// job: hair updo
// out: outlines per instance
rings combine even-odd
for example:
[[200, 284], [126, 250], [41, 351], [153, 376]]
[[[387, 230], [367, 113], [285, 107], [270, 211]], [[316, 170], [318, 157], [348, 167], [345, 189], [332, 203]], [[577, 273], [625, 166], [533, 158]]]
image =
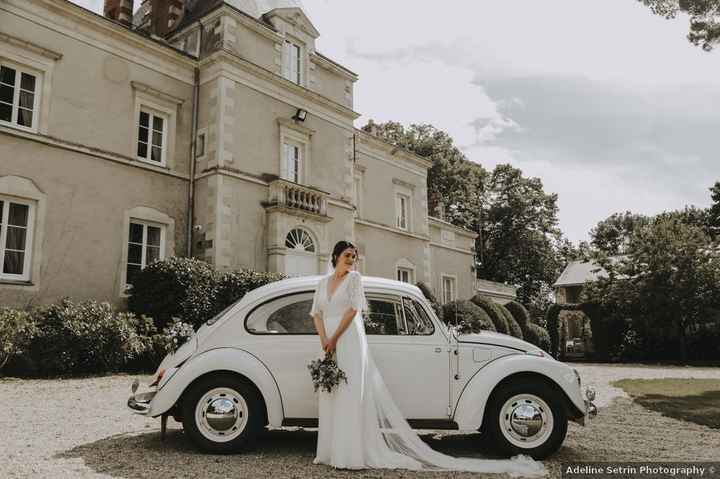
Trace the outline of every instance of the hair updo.
[[336, 243], [333, 250], [331, 260], [333, 267], [336, 267], [338, 257], [348, 248], [351, 248], [355, 250], [356, 256], [358, 256], [358, 251], [356, 246], [350, 242], [342, 240]]

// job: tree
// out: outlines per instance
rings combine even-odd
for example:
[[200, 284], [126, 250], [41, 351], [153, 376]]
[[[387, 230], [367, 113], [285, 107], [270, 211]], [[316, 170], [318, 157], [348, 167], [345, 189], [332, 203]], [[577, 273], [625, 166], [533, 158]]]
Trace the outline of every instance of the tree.
[[627, 211], [623, 213], [615, 213], [604, 220], [600, 221], [590, 232], [591, 244], [594, 249], [601, 251], [610, 256], [616, 255], [625, 254], [632, 235], [638, 228], [648, 224], [650, 220], [647, 216]]
[[428, 201], [430, 214], [435, 213], [438, 205], [443, 204], [445, 208], [445, 219], [456, 225], [479, 233], [475, 245], [478, 277], [518, 286], [518, 298], [529, 305], [533, 313], [537, 312], [533, 304], [545, 304], [549, 299], [544, 297], [563, 267], [564, 258], [560, 251], [568, 252], [567, 244], [561, 246], [562, 235], [557, 226], [557, 194], [545, 194], [540, 178], [524, 178], [522, 171], [509, 165], [498, 165], [490, 175], [478, 164], [468, 161], [447, 133], [427, 124], [418, 125], [414, 124], [407, 128], [396, 122], [377, 124], [370, 121], [363, 129], [390, 143], [431, 159], [433, 164], [428, 173]]
[[713, 203], [710, 207], [707, 214], [707, 224], [708, 234], [715, 240], [720, 238], [720, 181], [717, 181], [710, 189]]
[[627, 254], [621, 261], [611, 262], [601, 253], [597, 260], [608, 273], [608, 277], [599, 279], [596, 283], [586, 285], [585, 291], [586, 299], [599, 305], [619, 318], [632, 318], [633, 327], [646, 342], [665, 335], [665, 331], [671, 332], [678, 342], [680, 359], [686, 360], [687, 356], [686, 339], [689, 329], [711, 317], [720, 304], [720, 253], [700, 226], [689, 224], [678, 217], [667, 215], [657, 217], [649, 224], [640, 228], [632, 235]]
[[638, 0], [650, 8], [652, 12], [670, 19], [674, 18], [681, 12], [690, 15], [690, 26], [687, 39], [696, 46], [700, 46], [706, 51], [710, 51], [720, 40], [720, 0]]

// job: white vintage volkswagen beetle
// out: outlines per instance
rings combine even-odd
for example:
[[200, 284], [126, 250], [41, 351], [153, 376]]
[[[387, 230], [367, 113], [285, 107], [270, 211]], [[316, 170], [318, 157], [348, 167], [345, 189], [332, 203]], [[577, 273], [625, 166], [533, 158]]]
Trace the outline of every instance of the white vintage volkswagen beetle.
[[[541, 459], [557, 450], [566, 436], [568, 419], [584, 424], [587, 417], [595, 415], [594, 393], [589, 389], [583, 399], [579, 373], [529, 343], [507, 335], [488, 332], [459, 335], [439, 320], [418, 287], [407, 283], [368, 276], [362, 278], [371, 313], [366, 316], [366, 329], [370, 350], [397, 405], [415, 429], [450, 429], [480, 432], [506, 454], [525, 453]], [[320, 275], [282, 280], [255, 289], [202, 326], [189, 341], [162, 361], [155, 376], [157, 384], [138, 394], [136, 379], [127, 405], [133, 412], [160, 418], [163, 436], [168, 415], [182, 422], [186, 433], [201, 450], [220, 453], [240, 451], [266, 426], [274, 428], [290, 426], [317, 427], [318, 400], [306, 365], [322, 352], [309, 312]]]

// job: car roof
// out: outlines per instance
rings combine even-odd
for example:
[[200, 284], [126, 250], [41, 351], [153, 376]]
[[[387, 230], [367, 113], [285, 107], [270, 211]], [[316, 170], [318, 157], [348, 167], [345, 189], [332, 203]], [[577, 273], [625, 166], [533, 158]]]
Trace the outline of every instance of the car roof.
[[[285, 293], [309, 290], [314, 290], [318, 284], [326, 275], [312, 275], [310, 276], [304, 276], [292, 277], [266, 284], [250, 291], [240, 300], [244, 304], [253, 303], [257, 301], [261, 301], [276, 294], [281, 291]], [[423, 297], [421, 290], [416, 286], [412, 284], [382, 277], [372, 276], [361, 276], [363, 285], [366, 290], [389, 289], [399, 293], [405, 293]]]

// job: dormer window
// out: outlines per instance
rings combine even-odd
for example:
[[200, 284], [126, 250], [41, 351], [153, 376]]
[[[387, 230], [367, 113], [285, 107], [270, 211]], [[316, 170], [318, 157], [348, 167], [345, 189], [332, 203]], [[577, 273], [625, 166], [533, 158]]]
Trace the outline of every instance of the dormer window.
[[302, 80], [302, 61], [301, 48], [298, 44], [288, 40], [284, 41], [283, 62], [283, 77], [301, 86]]

